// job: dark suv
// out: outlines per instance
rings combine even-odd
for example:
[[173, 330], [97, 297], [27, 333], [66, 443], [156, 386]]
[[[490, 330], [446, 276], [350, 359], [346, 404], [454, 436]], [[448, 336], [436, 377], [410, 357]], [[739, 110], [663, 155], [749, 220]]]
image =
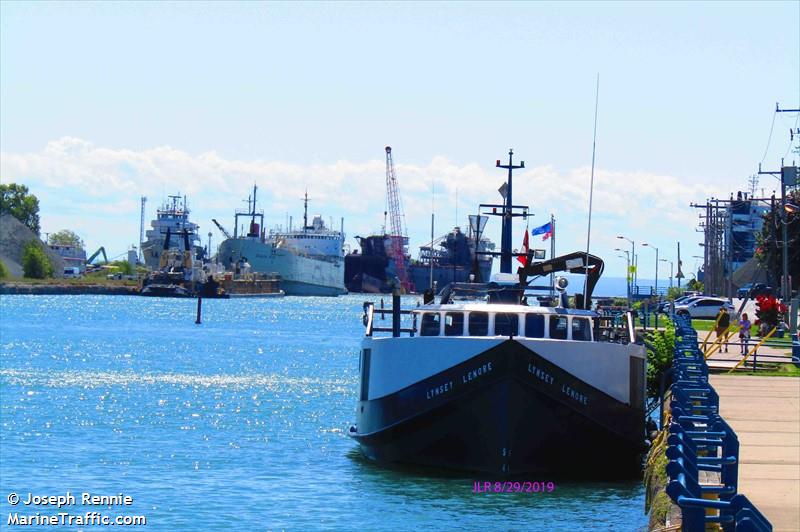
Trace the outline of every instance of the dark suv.
[[768, 296], [772, 295], [772, 288], [763, 283], [758, 283], [753, 285], [753, 287], [749, 291], [749, 297], [754, 298], [760, 296]]

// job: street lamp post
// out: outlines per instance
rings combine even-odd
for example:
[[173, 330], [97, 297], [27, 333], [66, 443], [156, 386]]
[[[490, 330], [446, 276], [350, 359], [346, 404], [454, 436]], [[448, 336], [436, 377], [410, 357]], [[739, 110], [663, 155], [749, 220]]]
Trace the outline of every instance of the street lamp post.
[[[628, 307], [631, 308], [631, 282], [630, 284], [631, 275], [630, 268], [631, 262], [630, 251], [618, 248], [614, 248], [614, 251], [622, 252], [625, 253], [626, 263], [626, 286]], [[622, 257], [621, 255], [618, 257]]]
[[[635, 253], [635, 242], [627, 237], [618, 234], [617, 238], [625, 240], [631, 243], [632, 248], [631, 249], [631, 262], [634, 266], [634, 271], [636, 266], [635, 261], [636, 256]], [[634, 280], [635, 278], [633, 272], [629, 272], [631, 276], [629, 283], [629, 292], [632, 298], [633, 292]], [[629, 266], [629, 270], [631, 269]]]
[[674, 265], [673, 261], [666, 259], [661, 258], [660, 261], [665, 262], [669, 262], [670, 264], [670, 282], [669, 287], [672, 288], [673, 286], [674, 267]]
[[658, 275], [659, 249], [652, 245], [647, 243], [643, 243], [642, 246], [650, 247], [654, 249], [656, 253], [655, 278], [655, 286], [654, 291], [657, 298], [658, 296]]

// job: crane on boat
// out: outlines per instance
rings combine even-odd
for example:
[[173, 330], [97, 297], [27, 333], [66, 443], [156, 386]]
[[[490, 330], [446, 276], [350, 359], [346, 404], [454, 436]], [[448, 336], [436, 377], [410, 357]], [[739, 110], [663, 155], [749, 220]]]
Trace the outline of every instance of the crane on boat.
[[215, 219], [212, 219], [212, 221], [223, 234], [227, 239], [231, 239], [232, 237], [228, 231]]
[[407, 238], [404, 225], [404, 214], [398, 188], [396, 174], [392, 156], [392, 150], [391, 146], [386, 146], [386, 175], [387, 199], [391, 229], [390, 233], [392, 256], [395, 266], [395, 272], [403, 290], [407, 293], [414, 290], [413, 284], [408, 277], [405, 264], [404, 244]]

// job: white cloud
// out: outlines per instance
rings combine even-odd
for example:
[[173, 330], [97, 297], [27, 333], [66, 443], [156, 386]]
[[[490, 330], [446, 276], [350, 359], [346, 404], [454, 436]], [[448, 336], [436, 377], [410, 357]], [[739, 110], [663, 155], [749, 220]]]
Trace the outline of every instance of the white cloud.
[[[306, 188], [311, 199], [310, 212], [333, 218], [336, 227], [340, 216], [345, 216], [348, 235], [364, 234], [382, 227], [385, 190], [385, 162], [378, 159], [358, 162], [342, 160], [323, 165], [305, 165], [263, 160], [228, 160], [213, 151], [196, 155], [165, 145], [140, 151], [102, 147], [81, 139], [66, 137], [50, 142], [40, 153], [0, 153], [0, 172], [3, 182], [22, 182], [41, 198], [43, 230], [51, 231], [70, 226], [81, 230], [88, 245], [104, 245], [119, 254], [138, 235], [139, 195], [149, 196], [147, 224], [158, 202], [168, 194], [188, 194], [194, 217], [204, 232], [212, 228], [211, 217], [229, 224], [233, 209], [241, 208], [254, 183], [259, 185], [259, 207], [264, 208], [270, 225], [282, 223], [288, 211], [298, 221]], [[677, 239], [694, 245], [699, 239], [694, 230], [698, 219], [688, 203], [725, 192], [700, 184], [701, 179], [652, 174], [645, 171], [627, 172], [599, 169], [595, 173], [593, 250], [614, 266], [614, 247], [620, 246], [616, 234], [625, 234], [639, 242], [651, 240], [670, 255]], [[474, 213], [479, 202], [499, 202], [497, 190], [507, 173], [480, 162], [459, 165], [439, 155], [424, 166], [395, 161], [409, 234], [415, 251], [429, 236], [431, 185], [434, 181], [438, 235], [454, 226], [458, 207], [458, 225], [466, 225], [466, 214]], [[584, 249], [590, 169], [582, 166], [565, 171], [546, 165], [516, 171], [514, 184], [515, 202], [530, 204], [535, 215], [530, 225], [544, 224], [552, 211], [558, 220], [558, 251]], [[499, 240], [499, 222], [493, 219], [487, 235]]]

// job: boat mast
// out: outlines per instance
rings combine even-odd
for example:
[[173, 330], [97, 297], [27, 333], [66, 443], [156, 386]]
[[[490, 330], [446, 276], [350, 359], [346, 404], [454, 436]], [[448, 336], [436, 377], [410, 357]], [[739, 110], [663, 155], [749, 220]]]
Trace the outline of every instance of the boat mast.
[[257, 187], [254, 183], [253, 195], [251, 216], [251, 224], [255, 224], [256, 210], [256, 201]]
[[501, 258], [500, 273], [511, 273], [512, 251], [512, 211], [513, 207], [512, 194], [512, 173], [514, 169], [524, 168], [524, 161], [520, 161], [520, 165], [513, 165], [513, 149], [509, 149], [509, 165], [501, 165], [499, 160], [496, 161], [496, 167], [501, 168], [508, 169], [508, 178], [505, 189], [502, 227], [501, 250]]
[[307, 218], [307, 209], [308, 199], [307, 190], [306, 188], [304, 199], [304, 224], [303, 229], [304, 233], [306, 231], [308, 227]]

